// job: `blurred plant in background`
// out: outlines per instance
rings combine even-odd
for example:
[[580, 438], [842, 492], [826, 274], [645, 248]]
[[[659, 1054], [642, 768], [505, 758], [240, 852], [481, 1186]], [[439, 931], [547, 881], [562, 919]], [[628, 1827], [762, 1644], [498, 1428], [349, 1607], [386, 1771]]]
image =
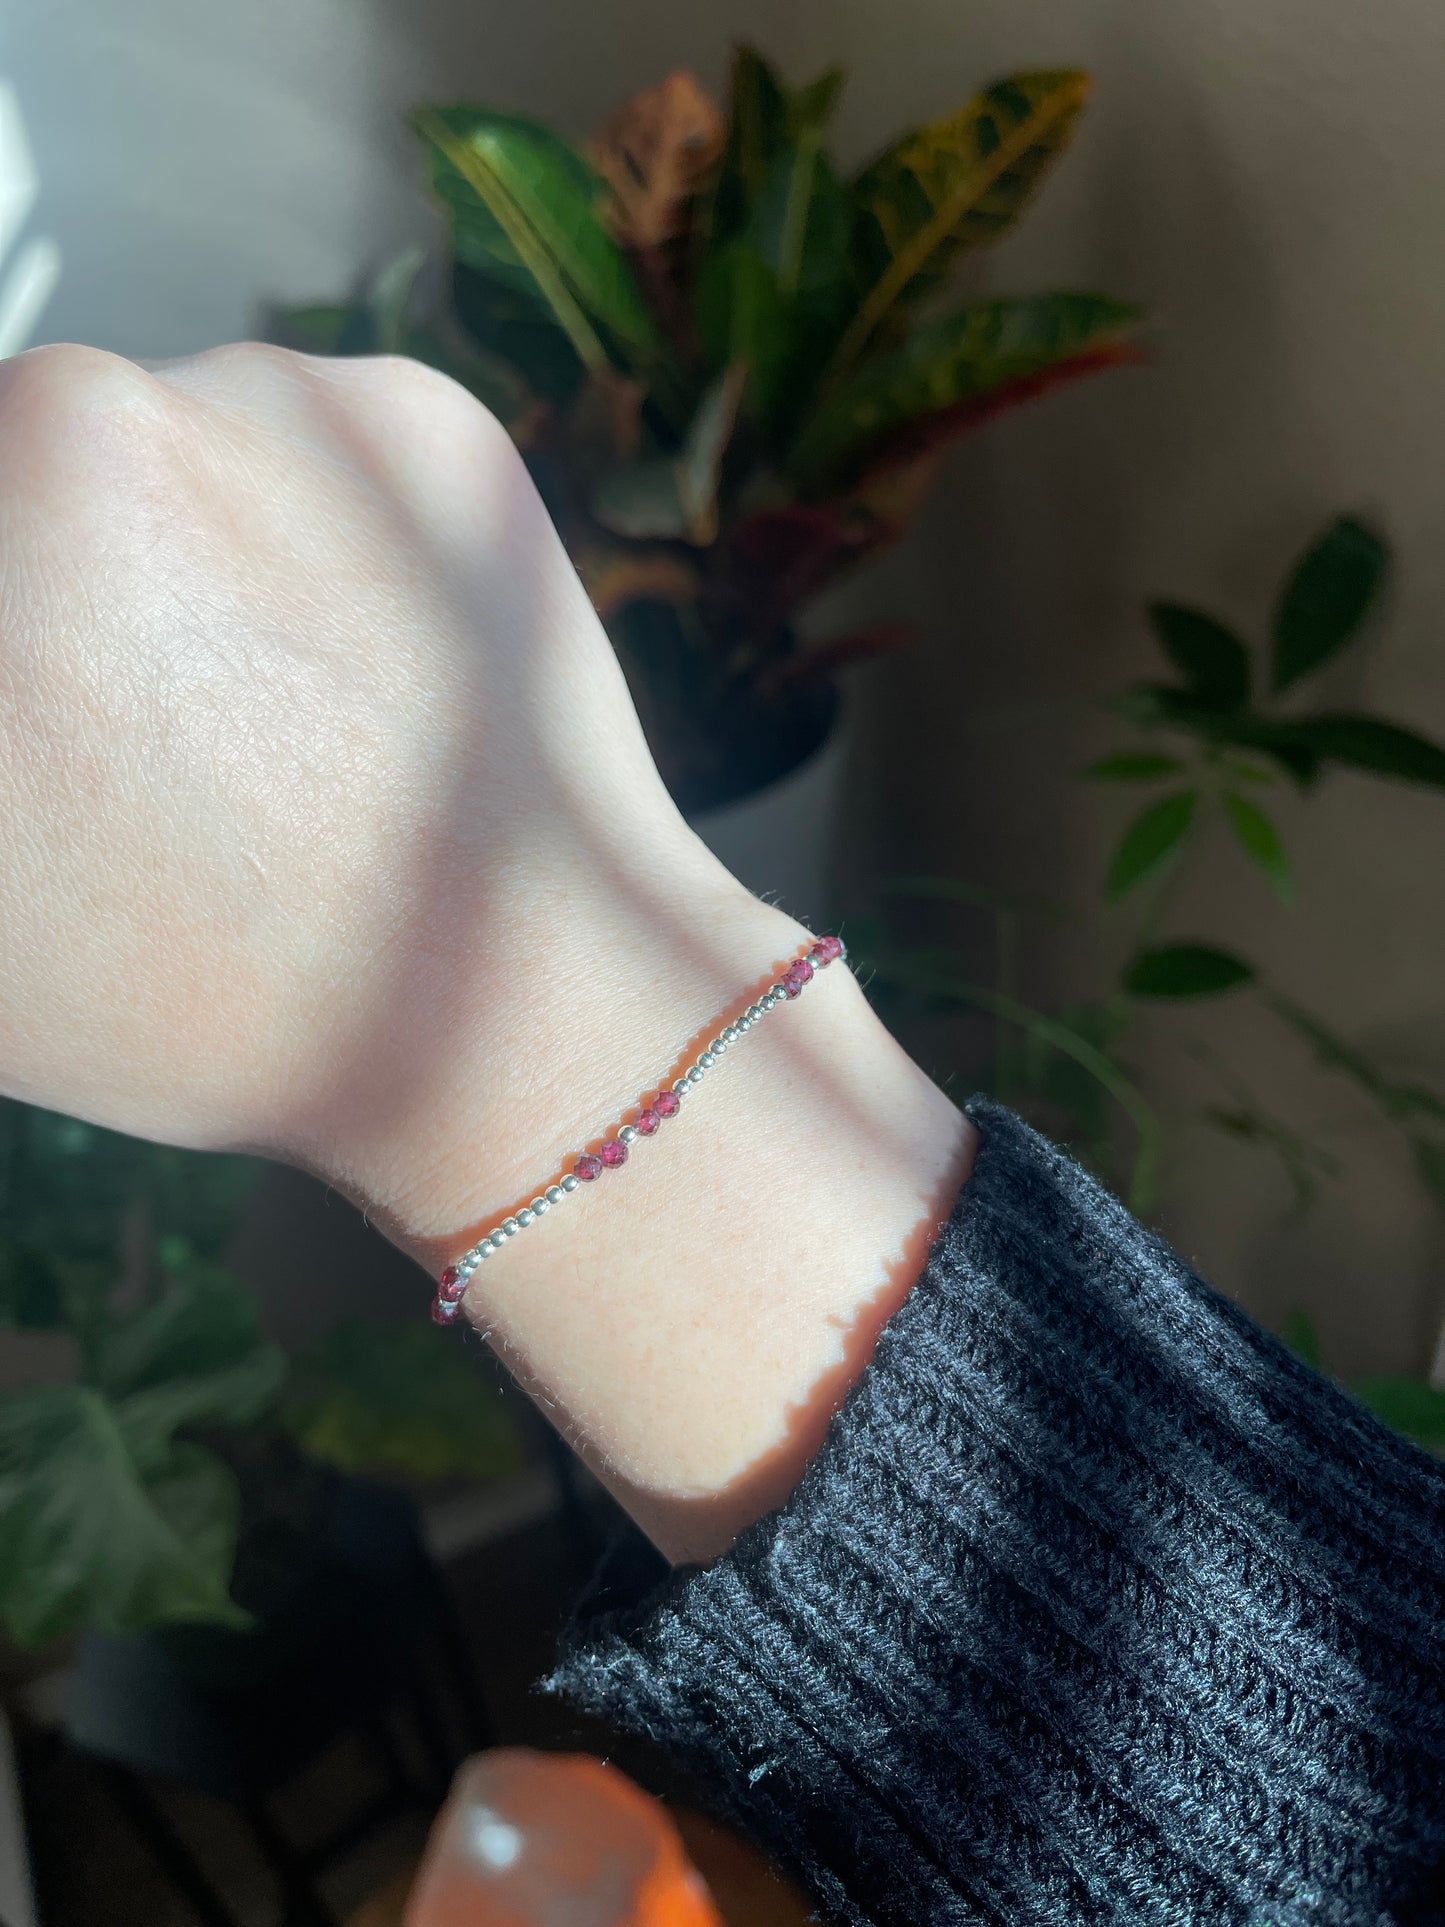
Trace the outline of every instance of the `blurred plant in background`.
[[[431, 1327], [352, 1323], [332, 1333], [289, 1368], [281, 1353], [262, 1339], [255, 1299], [223, 1266], [224, 1251], [262, 1167], [250, 1160], [169, 1150], [11, 1102], [0, 1102], [0, 1331], [48, 1338], [34, 1383], [0, 1391], [0, 1623], [20, 1646], [37, 1647], [85, 1624], [127, 1633], [182, 1619], [244, 1628], [250, 1622], [230, 1593], [244, 1509], [234, 1465], [247, 1434], [288, 1432], [316, 1460], [341, 1469], [425, 1478], [497, 1476], [517, 1462], [514, 1424], [472, 1357]], [[289, 1455], [271, 1455], [262, 1484], [262, 1506], [285, 1507], [286, 1494], [263, 1489]]]
[[293, 310], [280, 321], [285, 340], [325, 353], [404, 352], [451, 372], [494, 410], [522, 449], [620, 656], [659, 767], [681, 807], [696, 812], [778, 778], [818, 746], [832, 724], [838, 668], [909, 640], [906, 625], [892, 623], [805, 647], [794, 625], [800, 608], [842, 572], [900, 537], [929, 491], [947, 444], [990, 417], [1064, 383], [1138, 357], [1133, 308], [1091, 292], [951, 304], [949, 282], [963, 257], [1009, 232], [1072, 137], [1089, 88], [1080, 72], [1025, 72], [996, 83], [950, 117], [903, 135], [855, 175], [839, 172], [826, 139], [845, 76], [836, 67], [805, 87], [789, 88], [752, 47], [737, 48], [726, 116], [692, 75], [679, 72], [622, 106], [583, 153], [537, 123], [471, 106], [423, 107], [413, 115], [450, 228], [451, 280], [441, 311], [414, 320], [412, 288], [421, 257], [394, 263], [356, 303]]
[[[1130, 819], [1111, 855], [1096, 906], [1079, 910], [1022, 895], [1003, 901], [959, 879], [903, 879], [899, 894], [971, 905], [988, 918], [994, 958], [992, 982], [975, 982], [960, 971], [956, 951], [890, 942], [881, 925], [851, 934], [868, 956], [877, 995], [886, 1005], [977, 1010], [993, 1019], [993, 1062], [968, 1074], [1069, 1142], [1146, 1216], [1157, 1202], [1167, 1117], [1134, 1053], [1143, 1016], [1233, 994], [1249, 995], [1307, 1045], [1324, 1071], [1343, 1077], [1400, 1132], [1421, 1182], [1445, 1210], [1445, 1091], [1375, 1063], [1231, 946], [1206, 935], [1170, 936], [1165, 929], [1171, 902], [1189, 859], [1220, 829], [1286, 904], [1294, 901], [1295, 875], [1282, 835], [1263, 797], [1283, 781], [1308, 794], [1331, 767], [1445, 791], [1445, 748], [1372, 715], [1299, 709], [1291, 692], [1357, 642], [1386, 575], [1390, 554], [1379, 536], [1357, 520], [1342, 517], [1321, 534], [1291, 570], [1273, 612], [1266, 649], [1254, 649], [1208, 613], [1166, 601], [1149, 605], [1150, 627], [1176, 680], [1131, 689], [1111, 705], [1139, 739], [1079, 773], [1083, 783], [1160, 792]], [[1338, 1167], [1331, 1152], [1270, 1111], [1243, 1073], [1195, 1036], [1175, 1040], [1213, 1077], [1222, 1095], [1200, 1114], [1209, 1126], [1276, 1154], [1301, 1207]], [[1094, 998], [1050, 1012], [1032, 1008], [1018, 994], [1015, 963], [1026, 924], [1096, 922], [1114, 946], [1124, 937], [1124, 965]], [[1429, 1443], [1445, 1446], [1445, 1395], [1411, 1380], [1378, 1380], [1354, 1388], [1390, 1421]], [[1307, 1321], [1294, 1331], [1302, 1353], [1319, 1358]]]

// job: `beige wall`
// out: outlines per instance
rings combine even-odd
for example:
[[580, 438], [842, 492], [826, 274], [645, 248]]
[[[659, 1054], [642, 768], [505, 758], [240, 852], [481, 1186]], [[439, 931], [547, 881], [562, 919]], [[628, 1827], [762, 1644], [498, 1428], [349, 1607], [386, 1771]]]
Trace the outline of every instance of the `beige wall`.
[[[1028, 226], [988, 266], [994, 285], [1100, 284], [1143, 300], [1155, 314], [1154, 364], [997, 426], [961, 453], [916, 540], [857, 596], [863, 606], [917, 614], [927, 639], [913, 658], [876, 675], [855, 790], [851, 896], [865, 901], [876, 875], [923, 867], [1087, 895], [1098, 870], [1101, 837], [1065, 778], [1098, 735], [1076, 703], [1147, 663], [1136, 606], [1151, 591], [1200, 599], [1257, 622], [1285, 556], [1335, 508], [1354, 504], [1387, 526], [1403, 556], [1394, 605], [1363, 665], [1339, 671], [1329, 693], [1445, 734], [1445, 372], [1445, 153], [1438, 104], [1445, 81], [1445, 11], [1429, 0], [974, 0], [677, 6], [676, 0], [424, 0], [250, 0], [25, 0], [13, 6], [0, 67], [19, 86], [41, 167], [41, 222], [60, 239], [67, 264], [45, 328], [138, 353], [176, 352], [246, 330], [257, 298], [325, 292], [410, 233], [428, 231], [397, 117], [415, 96], [473, 94], [587, 128], [620, 94], [683, 61], [719, 80], [732, 35], [751, 34], [797, 72], [843, 57], [855, 69], [840, 136], [853, 155], [1007, 65], [1085, 63], [1098, 75], [1098, 98], [1080, 146]], [[1285, 1188], [1259, 1156], [1185, 1138], [1170, 1225], [1186, 1250], [1268, 1317], [1309, 1304], [1335, 1356], [1361, 1369], [1422, 1363], [1440, 1307], [1445, 1240], [1373, 1119], [1244, 1014], [1220, 1009], [1207, 1026], [1295, 1114], [1338, 1141], [1347, 1169], [1308, 1221], [1292, 1222]], [[1339, 777], [1305, 811], [1285, 807], [1303, 902], [1289, 914], [1222, 857], [1181, 902], [1181, 921], [1222, 933], [1227, 915], [1280, 980], [1384, 1058], [1445, 1080], [1445, 803]], [[1041, 996], [1090, 980], [1077, 938], [1036, 943], [1028, 974]]]

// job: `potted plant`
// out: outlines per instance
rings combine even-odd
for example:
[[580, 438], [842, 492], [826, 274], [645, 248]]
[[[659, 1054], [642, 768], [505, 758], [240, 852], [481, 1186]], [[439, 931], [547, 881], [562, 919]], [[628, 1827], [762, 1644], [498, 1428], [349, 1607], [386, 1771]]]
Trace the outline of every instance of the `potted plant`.
[[836, 67], [805, 87], [788, 87], [751, 46], [736, 51], [726, 113], [691, 74], [678, 72], [621, 107], [582, 151], [537, 122], [469, 105], [420, 107], [413, 117], [449, 227], [447, 298], [419, 316], [411, 292], [420, 257], [395, 264], [351, 305], [294, 309], [282, 324], [292, 343], [327, 352], [403, 351], [452, 372], [496, 412], [517, 440], [615, 644], [660, 769], [679, 805], [695, 818], [777, 783], [822, 747], [837, 719], [839, 669], [908, 640], [904, 623], [805, 641], [798, 617], [818, 591], [901, 536], [930, 488], [947, 445], [978, 424], [1055, 386], [1137, 357], [1134, 309], [1101, 294], [1070, 292], [959, 302], [948, 290], [961, 257], [1007, 234], [1072, 136], [1088, 92], [1087, 76], [1072, 71], [1019, 73], [996, 83], [947, 118], [904, 134], [855, 174], [837, 167], [826, 139], [845, 76]]
[[352, 1318], [292, 1362], [262, 1338], [255, 1300], [221, 1260], [260, 1168], [250, 1161], [158, 1147], [19, 1104], [0, 1102], [0, 1328], [30, 1361], [0, 1389], [0, 1632], [22, 1651], [45, 1652], [84, 1627], [127, 1636], [187, 1623], [248, 1634], [274, 1587], [275, 1569], [294, 1563], [338, 1479], [383, 1477], [417, 1486], [504, 1475], [518, 1464], [519, 1442], [510, 1407], [492, 1396], [475, 1358], [420, 1320], [400, 1328]]

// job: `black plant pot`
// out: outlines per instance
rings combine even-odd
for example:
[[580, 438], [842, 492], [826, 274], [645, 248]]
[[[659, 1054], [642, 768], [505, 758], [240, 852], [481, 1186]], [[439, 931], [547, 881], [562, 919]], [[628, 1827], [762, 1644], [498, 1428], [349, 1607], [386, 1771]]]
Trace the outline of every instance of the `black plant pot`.
[[[359, 1732], [387, 1752], [390, 1715], [400, 1709], [427, 1753], [428, 1783], [413, 1790], [436, 1797], [463, 1750], [490, 1737], [457, 1638], [449, 1600], [424, 1548], [416, 1506], [404, 1494], [316, 1468], [282, 1441], [261, 1441], [243, 1477], [243, 1526], [233, 1592], [256, 1621], [251, 1631], [179, 1624], [128, 1637], [87, 1630], [78, 1648], [67, 1725], [68, 1738], [83, 1752], [131, 1771], [179, 1780], [245, 1806], [261, 1801], [346, 1732]], [[267, 1462], [275, 1475], [269, 1504], [258, 1509], [247, 1487]], [[456, 1734], [438, 1705], [443, 1698], [462, 1709], [471, 1730]]]
[[839, 712], [838, 690], [832, 682], [803, 680], [784, 684], [774, 696], [761, 696], [756, 679], [723, 673], [717, 643], [702, 630], [694, 612], [661, 603], [635, 603], [614, 614], [608, 626], [659, 771], [683, 815], [693, 817], [748, 797], [780, 781], [818, 751], [831, 733]]

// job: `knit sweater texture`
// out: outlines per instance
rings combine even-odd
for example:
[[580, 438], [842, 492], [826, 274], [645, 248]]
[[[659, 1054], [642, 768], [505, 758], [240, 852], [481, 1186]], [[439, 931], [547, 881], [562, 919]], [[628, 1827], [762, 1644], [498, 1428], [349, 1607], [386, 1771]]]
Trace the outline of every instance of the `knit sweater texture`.
[[1445, 1857], [1445, 1474], [1215, 1293], [1074, 1163], [1003, 1109], [978, 1100], [969, 1109], [982, 1134], [974, 1170], [922, 1273], [792, 1498], [712, 1566], [675, 1575], [651, 1601], [584, 1626], [550, 1684], [587, 1708], [668, 1748], [811, 1889], [825, 1917], [859, 1927], [1136, 1927], [1369, 1927], [1436, 1919], [1432, 1871]]

